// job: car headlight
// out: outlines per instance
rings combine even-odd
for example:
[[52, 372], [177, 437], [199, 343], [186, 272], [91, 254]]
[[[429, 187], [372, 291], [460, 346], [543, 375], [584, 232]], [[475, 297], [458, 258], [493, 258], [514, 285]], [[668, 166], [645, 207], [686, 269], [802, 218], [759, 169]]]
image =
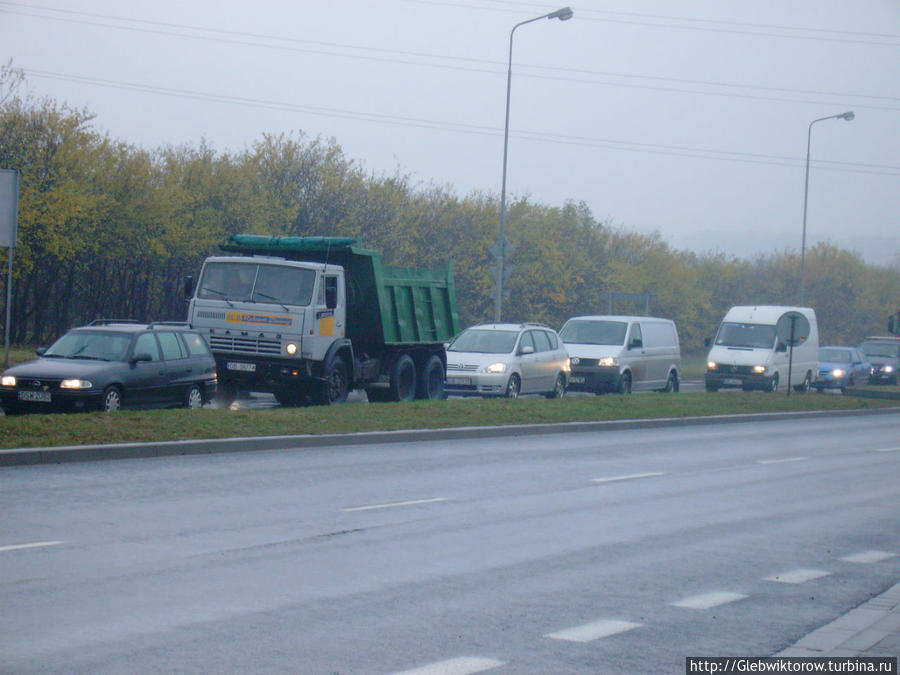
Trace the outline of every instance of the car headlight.
[[488, 365], [485, 369], [486, 373], [502, 373], [506, 372], [507, 368], [507, 364], [500, 362]]
[[837, 368], [832, 371], [833, 376], [838, 378], [842, 377], [846, 375], [846, 373], [843, 369]]
[[8, 387], [16, 387], [16, 378], [13, 376], [6, 375], [8, 376], [3, 376], [0, 380], [0, 385]]
[[60, 388], [65, 389], [89, 389], [93, 386], [91, 381], [79, 379], [65, 379], [60, 384]]
[[298, 350], [298, 348], [296, 344], [292, 342], [287, 344], [285, 348], [287, 353], [292, 356], [296, 354]]
[[753, 373], [758, 374], [763, 374], [767, 371], [767, 367], [763, 365], [757, 365], [752, 368]]
[[713, 371], [717, 369], [718, 365], [716, 362], [712, 361], [708, 361], [707, 364], [707, 369], [711, 371]]
[[883, 369], [883, 372], [890, 373], [894, 371], [894, 367], [890, 365], [886, 365]]
[[598, 360], [598, 365], [602, 367], [611, 367], [618, 366], [618, 359], [614, 357], [604, 357]]

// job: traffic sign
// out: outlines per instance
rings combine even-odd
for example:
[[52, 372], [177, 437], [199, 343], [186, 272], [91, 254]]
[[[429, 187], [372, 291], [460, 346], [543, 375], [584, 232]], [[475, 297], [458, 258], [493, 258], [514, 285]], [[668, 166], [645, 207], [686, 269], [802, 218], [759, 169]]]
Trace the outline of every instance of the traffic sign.
[[802, 344], [809, 337], [810, 331], [810, 325], [808, 320], [802, 313], [795, 311], [788, 311], [779, 318], [776, 324], [776, 335], [781, 342], [792, 347]]

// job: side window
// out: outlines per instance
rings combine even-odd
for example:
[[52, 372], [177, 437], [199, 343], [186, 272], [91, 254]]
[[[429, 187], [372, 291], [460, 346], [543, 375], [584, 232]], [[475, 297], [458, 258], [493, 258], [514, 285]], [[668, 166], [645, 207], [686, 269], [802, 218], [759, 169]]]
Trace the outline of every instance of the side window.
[[321, 306], [327, 306], [329, 297], [333, 297], [335, 302], [337, 302], [338, 287], [338, 277], [333, 275], [326, 275], [323, 279], [320, 285], [317, 304]]
[[643, 341], [640, 323], [633, 323], [632, 326], [630, 336], [628, 340], [628, 345], [633, 344], [635, 340], [640, 340], [642, 345]]
[[532, 335], [532, 331], [528, 331], [522, 334], [520, 341], [519, 353], [522, 353], [525, 347], [530, 347], [536, 351], [535, 344]]
[[545, 332], [545, 336], [549, 339], [550, 345], [551, 350], [555, 350], [559, 349], [559, 345], [558, 338], [557, 334], [548, 332]]
[[548, 335], [545, 331], [532, 331], [535, 343], [536, 351], [541, 352], [545, 352], [551, 350], [551, 344]]
[[180, 334], [187, 352], [191, 356], [202, 356], [209, 355], [209, 350], [204, 340], [200, 334], [189, 332], [184, 332]]
[[177, 360], [185, 358], [185, 354], [180, 341], [175, 332], [159, 332], [157, 335], [162, 348], [163, 355], [166, 360]]
[[152, 361], [160, 361], [160, 353], [155, 334], [149, 333], [143, 333], [137, 337], [134, 349], [133, 356], [141, 354], [149, 354]]

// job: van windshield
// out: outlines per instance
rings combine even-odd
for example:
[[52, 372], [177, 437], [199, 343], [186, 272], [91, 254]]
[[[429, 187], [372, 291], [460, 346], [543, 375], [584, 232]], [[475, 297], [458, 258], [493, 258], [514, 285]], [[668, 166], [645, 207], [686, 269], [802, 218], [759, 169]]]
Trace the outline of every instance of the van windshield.
[[867, 356], [871, 356], [889, 358], [895, 358], [900, 357], [900, 343], [894, 344], [884, 342], [868, 341], [864, 341], [860, 346]]
[[236, 262], [223, 262], [209, 262], [204, 268], [198, 287], [197, 297], [203, 299], [215, 299], [233, 301], [245, 301], [305, 306], [310, 304], [315, 283], [315, 271], [310, 269], [260, 263]]
[[776, 331], [774, 325], [768, 325], [741, 323], [723, 322], [720, 327], [715, 340], [715, 345], [729, 347], [770, 349], [774, 346]]
[[628, 325], [626, 322], [603, 320], [583, 320], [572, 320], [566, 323], [560, 333], [563, 342], [573, 344], [610, 345], [624, 345]]

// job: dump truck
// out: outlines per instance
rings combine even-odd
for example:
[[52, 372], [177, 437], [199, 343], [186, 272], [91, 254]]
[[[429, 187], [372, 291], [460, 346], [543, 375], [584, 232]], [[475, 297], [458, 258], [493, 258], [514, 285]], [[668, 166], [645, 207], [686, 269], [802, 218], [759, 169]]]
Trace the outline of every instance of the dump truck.
[[443, 398], [446, 367], [445, 343], [460, 331], [451, 261], [441, 270], [385, 266], [378, 252], [358, 246], [352, 237], [277, 237], [258, 235], [234, 235], [220, 247], [223, 254], [205, 259], [195, 290], [192, 281], [186, 284], [189, 323], [204, 335], [216, 359], [220, 397], [229, 404], [240, 391], [272, 393], [282, 406], [343, 403], [352, 389], [364, 388], [370, 401], [402, 401]]

